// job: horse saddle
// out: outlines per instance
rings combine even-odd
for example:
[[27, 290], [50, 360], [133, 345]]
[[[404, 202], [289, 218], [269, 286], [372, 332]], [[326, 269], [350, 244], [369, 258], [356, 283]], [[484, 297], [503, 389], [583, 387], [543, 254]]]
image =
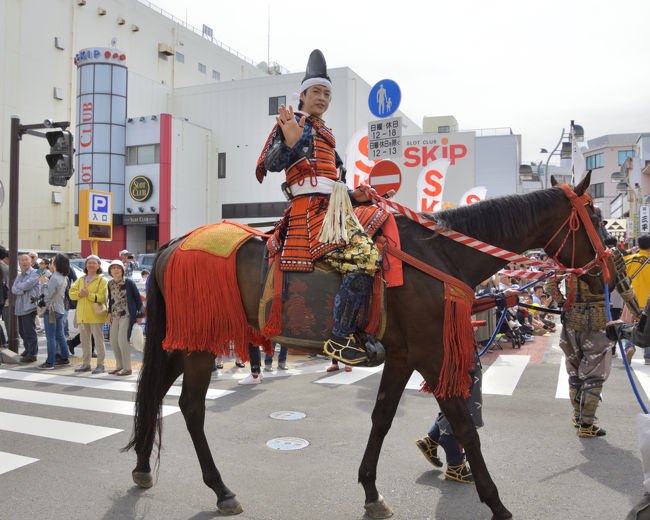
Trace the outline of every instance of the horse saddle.
[[[305, 347], [320, 348], [328, 337], [334, 324], [333, 311], [335, 297], [341, 283], [341, 275], [325, 262], [316, 262], [312, 272], [278, 271], [272, 261], [262, 283], [262, 294], [259, 306], [259, 321], [261, 330], [266, 325], [270, 315], [274, 294], [276, 293], [277, 273], [281, 273], [279, 282], [282, 286], [282, 332], [271, 339], [287, 347]], [[377, 339], [381, 339], [384, 333], [386, 324], [386, 310], [385, 287], [382, 281], [380, 291], [374, 291], [368, 305], [360, 310], [357, 328], [373, 334]], [[383, 275], [380, 270], [376, 276]]]

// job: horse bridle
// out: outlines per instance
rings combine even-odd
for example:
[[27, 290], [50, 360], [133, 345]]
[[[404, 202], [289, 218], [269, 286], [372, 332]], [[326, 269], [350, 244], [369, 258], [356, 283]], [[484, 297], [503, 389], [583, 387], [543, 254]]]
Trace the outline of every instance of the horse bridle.
[[566, 226], [567, 227], [566, 234], [560, 246], [552, 256], [549, 254], [560, 267], [565, 268], [560, 261], [558, 257], [560, 253], [564, 248], [570, 234], [572, 237], [572, 247], [571, 268], [575, 268], [575, 235], [582, 225], [585, 229], [595, 253], [595, 258], [580, 269], [586, 273], [595, 265], [600, 265], [605, 283], [609, 282], [610, 273], [607, 267], [607, 261], [610, 255], [609, 251], [605, 249], [587, 211], [587, 205], [595, 213], [593, 201], [589, 194], [585, 191], [580, 197], [575, 193], [572, 188], [565, 184], [558, 185], [564, 192], [571, 204], [571, 212], [567, 218], [549, 240], [544, 247], [544, 251]]

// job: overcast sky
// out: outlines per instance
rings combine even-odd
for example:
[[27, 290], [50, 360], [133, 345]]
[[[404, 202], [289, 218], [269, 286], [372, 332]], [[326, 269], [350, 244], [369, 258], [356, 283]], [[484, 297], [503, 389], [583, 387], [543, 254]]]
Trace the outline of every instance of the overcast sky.
[[293, 72], [303, 72], [311, 49], [321, 48], [330, 67], [349, 67], [371, 84], [386, 77], [399, 83], [402, 93], [401, 111], [420, 124], [423, 116], [455, 115], [461, 129], [509, 127], [522, 137], [522, 163], [546, 159], [538, 152], [541, 147], [551, 150], [572, 118], [584, 127], [587, 140], [609, 133], [650, 131], [650, 0], [455, 0], [387, 1], [333, 0], [316, 2], [287, 0], [154, 0], [155, 4], [200, 29], [204, 23], [213, 28], [214, 37], [256, 61], [267, 60], [268, 16], [270, 8], [270, 58]]

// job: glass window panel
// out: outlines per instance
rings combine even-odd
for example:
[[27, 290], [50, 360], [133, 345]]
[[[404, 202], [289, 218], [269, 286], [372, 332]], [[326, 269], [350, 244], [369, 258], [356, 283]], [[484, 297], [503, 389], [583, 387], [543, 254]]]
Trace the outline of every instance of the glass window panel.
[[158, 144], [154, 145], [154, 163], [160, 163], [160, 146], [161, 145]]
[[138, 150], [136, 146], [131, 146], [133, 147], [127, 147], [126, 150], [127, 154], [126, 163], [128, 165], [137, 165], [137, 154]]
[[110, 185], [107, 183], [97, 183], [96, 180], [93, 184], [93, 190], [108, 192], [110, 192]]
[[97, 64], [95, 66], [95, 92], [107, 93], [111, 93], [111, 65]]
[[111, 153], [114, 154], [125, 155], [125, 127], [116, 125], [111, 125]]
[[78, 134], [76, 138], [77, 139], [76, 154], [83, 154], [92, 153], [93, 149], [93, 142], [94, 138], [93, 131], [93, 124], [83, 124], [79, 125], [77, 130]]
[[182, 63], [184, 63], [184, 56], [182, 53], [176, 52], [176, 61]]
[[125, 195], [124, 185], [118, 184], [111, 184], [110, 188], [113, 195], [113, 214], [123, 214], [125, 211]]
[[111, 117], [111, 122], [117, 124], [122, 125], [126, 124], [126, 98], [119, 96], [112, 96]]
[[79, 90], [79, 94], [85, 94], [93, 92], [94, 80], [94, 65], [85, 65], [80, 68], [80, 74], [81, 82]]
[[110, 158], [108, 154], [95, 154], [93, 157], [93, 183], [108, 183], [110, 180]]
[[155, 162], [155, 145], [146, 145], [144, 146], [138, 146], [138, 159], [137, 164], [151, 164]]
[[604, 154], [602, 153], [596, 155], [596, 168], [600, 168], [604, 167]]
[[113, 78], [112, 90], [113, 94], [116, 94], [122, 96], [127, 96], [127, 72], [126, 68], [119, 66], [113, 66], [112, 70]]
[[106, 124], [93, 124], [93, 153], [110, 153], [110, 125]]
[[111, 96], [106, 94], [96, 94], [94, 97], [93, 111], [94, 123], [110, 123]]
[[122, 155], [117, 155], [111, 154], [110, 158], [111, 170], [110, 183], [116, 183], [123, 184], [125, 179], [125, 157]]
[[86, 123], [92, 122], [93, 112], [93, 94], [86, 94], [79, 97], [78, 111], [77, 118], [77, 124]]

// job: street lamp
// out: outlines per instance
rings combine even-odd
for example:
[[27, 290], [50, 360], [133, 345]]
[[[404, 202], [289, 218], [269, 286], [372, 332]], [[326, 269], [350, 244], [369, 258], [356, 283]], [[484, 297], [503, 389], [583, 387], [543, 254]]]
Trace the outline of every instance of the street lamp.
[[621, 170], [613, 172], [610, 176], [612, 182], [616, 182], [616, 192], [622, 194], [628, 194], [628, 202], [632, 202], [629, 212], [629, 216], [632, 220], [632, 234], [635, 244], [638, 234], [638, 224], [640, 200], [641, 198], [639, 185], [630, 186], [629, 169], [622, 167]]

